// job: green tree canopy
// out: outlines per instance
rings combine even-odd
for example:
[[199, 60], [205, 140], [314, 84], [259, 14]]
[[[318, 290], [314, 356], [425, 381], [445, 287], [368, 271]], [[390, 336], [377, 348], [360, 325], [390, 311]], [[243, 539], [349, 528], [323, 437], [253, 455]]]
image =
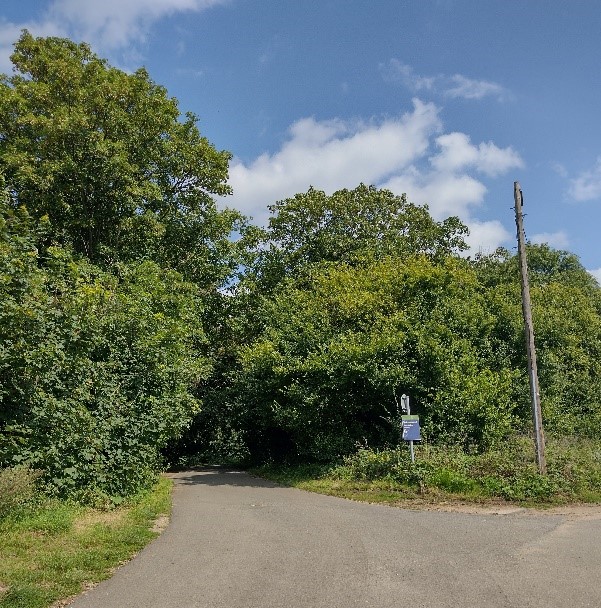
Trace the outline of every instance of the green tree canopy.
[[[526, 248], [543, 415], [543, 420], [548, 431], [559, 433], [576, 433], [597, 436], [601, 433], [601, 410], [598, 396], [601, 392], [601, 291], [595, 279], [584, 267], [576, 255], [567, 251], [554, 249], [547, 245], [528, 244]], [[523, 319], [522, 314], [518, 255], [501, 248], [493, 255], [476, 258], [474, 267], [481, 283], [487, 287], [489, 306], [495, 320], [495, 334], [516, 369], [527, 370]], [[528, 406], [528, 399], [522, 399], [524, 412]]]
[[[291, 273], [252, 301], [238, 332], [231, 359], [218, 391], [208, 393], [208, 406], [196, 421], [191, 438], [216, 447], [223, 455], [246, 454], [258, 458], [296, 457], [325, 460], [353, 450], [358, 441], [377, 447], [398, 441], [398, 397], [404, 392], [412, 396], [429, 440], [485, 450], [513, 432], [529, 431], [531, 419], [518, 267], [513, 256], [503, 251], [473, 262], [453, 256], [399, 255], [305, 264], [306, 272]], [[533, 262], [531, 288], [545, 429], [549, 434], [601, 436], [601, 410], [598, 397], [601, 390], [601, 291], [574, 255], [541, 246], [529, 246]]]
[[[599, 288], [595, 279], [584, 267], [576, 255], [568, 251], [555, 249], [546, 244], [536, 244], [528, 243], [526, 247], [529, 282], [532, 286], [543, 286], [555, 283], [587, 290], [595, 290]], [[519, 280], [519, 261], [517, 253], [512, 254], [506, 248], [499, 248], [493, 254], [477, 256], [473, 263], [480, 278], [486, 285], [493, 286], [503, 284], [516, 284]]]
[[165, 221], [190, 211], [198, 213], [214, 204], [210, 196], [230, 193], [227, 183], [229, 152], [218, 151], [199, 133], [193, 114], [180, 115], [177, 100], [168, 96], [166, 90], [152, 81], [144, 69], [128, 74], [110, 66], [92, 52], [88, 46], [60, 38], [35, 38], [25, 31], [17, 43], [12, 58], [15, 74], [0, 79], [0, 167], [5, 174], [14, 206], [24, 205], [34, 217], [49, 216], [52, 228], [51, 237], [60, 243], [67, 243], [93, 261], [117, 255], [128, 241], [135, 240], [137, 232], [147, 232], [150, 223], [159, 237], [163, 233]]
[[199, 386], [208, 384], [231, 300], [219, 292], [252, 258], [257, 232], [235, 209], [218, 210], [213, 196], [226, 194], [229, 153], [218, 151], [199, 133], [194, 115], [181, 116], [176, 102], [142, 70], [130, 75], [111, 67], [85, 45], [58, 38], [34, 38], [25, 31], [14, 48], [14, 75], [0, 77], [0, 178], [0, 248], [0, 467], [21, 463], [41, 469], [49, 486], [60, 493], [126, 495], [142, 487], [161, 465], [161, 450], [181, 434], [201, 405]]
[[267, 233], [268, 247], [263, 255], [262, 276], [269, 281], [296, 273], [300, 269], [308, 265], [321, 262], [341, 262], [355, 264], [363, 260], [379, 259], [390, 255], [399, 256], [426, 255], [435, 260], [466, 249], [464, 238], [468, 231], [458, 218], [451, 217], [441, 222], [434, 221], [425, 206], [418, 206], [408, 202], [406, 196], [397, 196], [387, 190], [361, 184], [353, 190], [342, 189], [329, 196], [322, 191], [311, 188], [306, 192], [270, 205], [271, 216]]
[[404, 258], [387, 257], [357, 267], [341, 263], [317, 267], [299, 283], [290, 277], [262, 307], [263, 331], [240, 352], [240, 369], [231, 398], [238, 401], [250, 454], [327, 459], [351, 451], [358, 442], [367, 441], [372, 447], [398, 441], [398, 402], [402, 393], [410, 394], [425, 423], [426, 433], [430, 439], [486, 447], [499, 441], [510, 431], [514, 417], [513, 388], [520, 375], [510, 368], [506, 352], [495, 336], [495, 323], [484, 292], [467, 261], [451, 257], [435, 262], [422, 255]]
[[0, 199], [0, 467], [23, 464], [42, 470], [49, 489], [61, 494], [92, 498], [98, 495], [123, 496], [136, 491], [149, 482], [161, 466], [160, 449], [179, 436], [188, 425], [201, 404], [192, 394], [199, 381], [210, 374], [210, 361], [200, 353], [206, 339], [198, 317], [201, 309], [195, 285], [184, 282], [177, 272], [160, 269], [154, 262], [134, 262], [120, 267], [119, 277], [108, 273], [57, 245], [40, 252], [35, 243], [47, 226], [32, 219], [24, 207], [15, 209]]

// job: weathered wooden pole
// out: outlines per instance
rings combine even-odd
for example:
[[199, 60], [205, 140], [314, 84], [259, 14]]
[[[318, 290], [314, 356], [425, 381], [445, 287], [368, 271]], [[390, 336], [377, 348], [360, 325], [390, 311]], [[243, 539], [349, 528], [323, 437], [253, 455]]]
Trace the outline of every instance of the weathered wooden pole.
[[546, 474], [545, 445], [540, 402], [540, 393], [538, 379], [537, 363], [534, 336], [528, 276], [525, 240], [523, 224], [523, 197], [519, 182], [514, 182], [514, 194], [518, 247], [521, 281], [522, 305], [525, 329], [529, 379], [535, 438], [536, 460], [540, 474]]

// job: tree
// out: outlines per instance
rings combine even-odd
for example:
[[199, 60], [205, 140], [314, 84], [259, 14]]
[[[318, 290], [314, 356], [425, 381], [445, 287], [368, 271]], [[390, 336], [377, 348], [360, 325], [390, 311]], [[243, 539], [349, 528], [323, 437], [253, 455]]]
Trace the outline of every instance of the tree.
[[[561, 434], [584, 434], [596, 437], [601, 436], [601, 408], [598, 396], [601, 391], [601, 290], [593, 276], [584, 268], [575, 254], [543, 245], [527, 244], [527, 250], [529, 275], [543, 417], [547, 432]], [[530, 406], [527, 387], [527, 367], [520, 290], [518, 257], [501, 248], [494, 255], [478, 257], [474, 262], [474, 267], [481, 282], [487, 286], [489, 308], [495, 319], [495, 333], [500, 350], [505, 352], [513, 368], [522, 372], [522, 390], [516, 391], [515, 396], [519, 411], [526, 415]]]
[[426, 255], [432, 259], [439, 259], [467, 248], [464, 238], [468, 231], [458, 218], [451, 217], [441, 222], [434, 221], [427, 208], [409, 203], [405, 196], [396, 196], [391, 192], [362, 184], [352, 190], [343, 189], [328, 196], [322, 191], [311, 188], [305, 193], [280, 201], [270, 206], [271, 216], [267, 233], [267, 247], [258, 270], [263, 280], [272, 283], [284, 276], [293, 275], [308, 265], [323, 262], [341, 262], [356, 264], [362, 260], [379, 259], [390, 255], [401, 256]]
[[261, 458], [296, 457], [328, 460], [353, 450], [359, 441], [377, 447], [398, 441], [399, 402], [401, 393], [410, 394], [430, 440], [457, 443], [482, 449], [494, 445], [510, 432], [515, 421], [512, 392], [516, 374], [494, 338], [494, 319], [489, 311], [486, 296], [468, 262], [452, 257], [434, 262], [424, 255], [402, 258], [391, 256], [357, 266], [342, 263], [317, 266], [301, 282], [289, 277], [271, 297], [263, 302], [261, 330], [248, 345], [240, 349], [240, 369], [234, 377], [229, 406], [240, 424], [239, 435], [244, 436], [250, 455]]
[[[558, 283], [570, 287], [574, 287], [591, 291], [598, 289], [598, 285], [595, 279], [584, 267], [576, 255], [568, 251], [551, 248], [548, 244], [537, 244], [527, 243], [526, 247], [529, 279], [530, 284], [534, 286], [543, 286], [553, 283]], [[519, 260], [517, 254], [511, 254], [506, 248], [500, 248], [491, 255], [478, 255], [474, 261], [474, 267], [482, 281], [487, 285], [492, 286], [503, 284], [515, 284], [519, 279]]]
[[[514, 432], [528, 432], [531, 420], [518, 269], [509, 253], [502, 252], [474, 263], [454, 256], [402, 255], [352, 257], [349, 261], [307, 262], [268, 290], [260, 290], [245, 317], [248, 321], [237, 335], [244, 337], [217, 393], [209, 393], [209, 407], [198, 418], [196, 437], [230, 455], [245, 454], [255, 458], [333, 459], [354, 449], [358, 442], [378, 447], [398, 441], [398, 397], [404, 392], [411, 395], [416, 412], [421, 415], [427, 440], [481, 450], [493, 447]], [[601, 293], [573, 254], [535, 246], [532, 296], [545, 427], [548, 433], [601, 436], [601, 409], [598, 396], [601, 391]]]
[[58, 38], [35, 38], [24, 31], [12, 54], [16, 74], [0, 78], [0, 175], [5, 174], [0, 225], [0, 466], [22, 462], [41, 469], [50, 487], [63, 494], [97, 492], [124, 496], [142, 487], [161, 465], [161, 451], [182, 433], [200, 407], [202, 389], [209, 385], [213, 359], [217, 361], [231, 300], [220, 292], [252, 261], [257, 232], [236, 210], [219, 210], [213, 196], [227, 194], [228, 152], [219, 152], [199, 133], [194, 115], [181, 116], [176, 102], [142, 70], [130, 75], [109, 66], [85, 45]]
[[47, 227], [31, 218], [24, 207], [16, 209], [0, 200], [0, 467], [23, 464], [43, 471], [47, 487], [58, 494], [92, 499], [98, 496], [123, 496], [136, 492], [152, 479], [161, 465], [160, 450], [182, 434], [201, 404], [192, 392], [199, 382], [210, 374], [210, 361], [200, 353], [206, 339], [199, 318], [201, 307], [195, 285], [184, 282], [179, 274], [148, 261], [122, 264], [116, 277], [57, 245], [40, 252], [35, 243]]
[[195, 115], [181, 116], [176, 99], [167, 96], [166, 90], [152, 81], [143, 68], [130, 75], [112, 67], [93, 53], [88, 46], [60, 38], [35, 38], [25, 31], [17, 43], [12, 58], [16, 74], [0, 79], [0, 167], [5, 174], [14, 208], [23, 204], [34, 217], [48, 216], [52, 229], [49, 237], [60, 244], [70, 244], [76, 253], [82, 253], [95, 262], [118, 259], [124, 247], [131, 253], [131, 242], [143, 240], [150, 226], [153, 230], [148, 235], [160, 243], [167, 223], [179, 220], [189, 212], [202, 213], [214, 208], [213, 196], [231, 192], [227, 184], [229, 153], [216, 150], [199, 132]]

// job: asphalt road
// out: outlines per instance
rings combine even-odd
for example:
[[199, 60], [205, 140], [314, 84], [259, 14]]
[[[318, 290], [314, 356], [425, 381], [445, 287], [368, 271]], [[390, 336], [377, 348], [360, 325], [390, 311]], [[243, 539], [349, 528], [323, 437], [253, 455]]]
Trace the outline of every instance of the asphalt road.
[[473, 514], [460, 512], [416, 511], [355, 502], [281, 487], [234, 470], [207, 468], [173, 475], [176, 483], [172, 521], [163, 534], [109, 579], [75, 600], [71, 608], [340, 608], [360, 607], [505, 608], [601, 607], [601, 518], [596, 511], [544, 515], [523, 510]]

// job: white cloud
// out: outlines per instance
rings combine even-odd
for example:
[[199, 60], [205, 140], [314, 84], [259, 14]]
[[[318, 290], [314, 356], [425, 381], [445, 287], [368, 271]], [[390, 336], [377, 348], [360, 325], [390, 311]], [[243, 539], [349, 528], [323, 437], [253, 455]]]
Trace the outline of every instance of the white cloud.
[[563, 231], [558, 231], [553, 233], [538, 233], [532, 236], [529, 240], [535, 244], [547, 244], [552, 247], [558, 249], [566, 249], [569, 245], [569, 240], [567, 234]]
[[477, 146], [471, 144], [469, 136], [463, 133], [454, 132], [437, 137], [436, 143], [441, 151], [430, 159], [433, 166], [440, 171], [457, 171], [468, 167], [472, 167], [488, 176], [493, 177], [506, 173], [510, 169], [523, 167], [523, 162], [518, 153], [510, 147], [502, 149], [491, 142], [481, 143]]
[[[389, 189], [398, 194], [407, 193], [409, 200], [417, 204], [427, 203], [434, 218], [440, 220], [455, 214], [470, 226], [471, 234], [468, 242], [472, 248], [471, 253], [494, 250], [511, 236], [498, 221], [482, 222], [473, 218], [473, 210], [483, 203], [487, 191], [486, 186], [473, 173], [494, 177], [523, 164], [521, 157], [511, 148], [500, 148], [491, 142], [473, 145], [467, 135], [460, 133], [441, 134], [443, 126], [439, 117], [439, 110], [433, 103], [424, 103], [416, 99], [413, 110], [398, 118], [366, 123], [360, 122], [349, 123], [338, 119], [321, 121], [311, 118], [298, 119], [289, 129], [287, 138], [276, 153], [265, 153], [249, 163], [234, 158], [230, 171], [230, 181], [235, 195], [226, 201], [254, 218], [257, 223], [266, 224], [268, 215], [267, 205], [300, 192], [305, 192], [311, 185], [328, 193], [343, 188], [352, 188], [362, 182]], [[434, 144], [440, 149], [436, 155], [430, 154]]]
[[[45, 13], [40, 16], [39, 20], [16, 24], [6, 21], [0, 22], [0, 69], [5, 72], [11, 68], [8, 58], [12, 51], [12, 46], [19, 36], [22, 28], [28, 29], [33, 35], [40, 36], [57, 35], [84, 40], [103, 52], [120, 51], [145, 41], [153, 23], [158, 20], [178, 12], [190, 11], [198, 12], [220, 4], [225, 4], [229, 0], [109, 0], [93, 1], [71, 0], [54, 0]], [[128, 53], [135, 55], [135, 50], [128, 49]]]
[[414, 167], [393, 177], [382, 184], [382, 186], [398, 194], [407, 193], [410, 200], [417, 204], [427, 204], [433, 217], [439, 221], [451, 215], [468, 216], [470, 207], [479, 205], [482, 201], [486, 192], [486, 187], [480, 182], [466, 174], [460, 175], [430, 171], [420, 172]]
[[588, 272], [596, 279], [600, 286], [601, 284], [601, 268], [596, 269], [590, 270]]
[[568, 189], [568, 196], [574, 200], [579, 202], [584, 201], [593, 200], [601, 198], [601, 157], [598, 157], [595, 166], [590, 170], [582, 172], [577, 178], [570, 180], [570, 185]]
[[433, 90], [436, 83], [441, 77], [425, 77], [416, 75], [412, 67], [396, 59], [392, 59], [386, 64], [380, 64], [380, 71], [384, 79], [389, 82], [402, 82], [406, 87], [415, 92], [426, 90]]
[[203, 78], [204, 74], [203, 70], [196, 70], [188, 68], [178, 68], [174, 71], [178, 76], [189, 77], [189, 78], [198, 79]]
[[475, 220], [469, 220], [467, 224], [471, 234], [465, 239], [470, 248], [467, 254], [472, 255], [477, 253], [490, 254], [503, 244], [507, 242], [512, 236], [498, 220], [482, 222]]
[[390, 82], [400, 82], [406, 87], [415, 92], [428, 91], [441, 94], [447, 97], [474, 100], [479, 100], [489, 96], [494, 97], [501, 101], [509, 97], [508, 91], [501, 85], [491, 81], [471, 79], [461, 74], [457, 74], [450, 76], [442, 74], [431, 76], [424, 76], [416, 74], [411, 66], [393, 58], [386, 64], [380, 64], [380, 71], [385, 81]]
[[353, 187], [361, 182], [376, 184], [405, 169], [416, 159], [422, 157], [427, 153], [430, 137], [441, 130], [437, 107], [414, 99], [414, 109], [400, 118], [384, 120], [380, 123], [347, 123], [339, 120], [317, 121], [313, 118], [300, 119], [289, 128], [289, 138], [275, 154], [263, 154], [247, 165], [235, 158], [230, 170], [230, 182], [234, 189], [236, 205], [260, 221], [265, 221], [266, 205], [307, 189], [311, 185], [329, 191], [348, 186]]
[[444, 94], [452, 98], [475, 99], [481, 99], [487, 96], [492, 96], [502, 100], [506, 90], [500, 85], [493, 82], [482, 80], [474, 80], [459, 74], [450, 77], [450, 83], [445, 89]]

